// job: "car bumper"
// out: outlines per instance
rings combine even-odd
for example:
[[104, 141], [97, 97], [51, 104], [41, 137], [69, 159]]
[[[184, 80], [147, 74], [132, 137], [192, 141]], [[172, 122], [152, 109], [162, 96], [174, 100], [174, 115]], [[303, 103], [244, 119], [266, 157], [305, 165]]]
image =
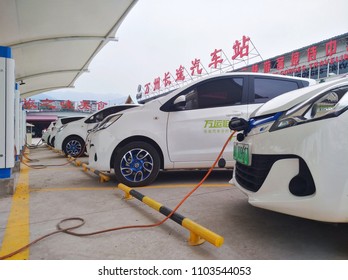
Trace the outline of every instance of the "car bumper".
[[235, 166], [232, 182], [248, 196], [249, 203], [255, 206], [287, 214], [310, 219], [329, 222], [348, 222], [348, 183], [346, 169], [348, 165], [348, 149], [346, 145], [346, 127], [348, 112], [339, 117], [296, 126], [272, 132], [256, 133], [251, 132], [242, 143], [249, 143], [252, 154], [252, 166], [246, 166], [239, 163]]
[[44, 133], [41, 138], [43, 142], [47, 143], [47, 140], [49, 135], [46, 133]]
[[55, 140], [54, 145], [55, 149], [60, 150], [62, 150], [62, 145], [64, 138], [60, 133], [57, 133], [55, 137]]
[[88, 154], [89, 158], [88, 162], [88, 166], [94, 169], [105, 172], [111, 172], [111, 159], [114, 149], [116, 146], [112, 140], [114, 137], [109, 133], [107, 129], [101, 130], [94, 133], [89, 137], [88, 141]]

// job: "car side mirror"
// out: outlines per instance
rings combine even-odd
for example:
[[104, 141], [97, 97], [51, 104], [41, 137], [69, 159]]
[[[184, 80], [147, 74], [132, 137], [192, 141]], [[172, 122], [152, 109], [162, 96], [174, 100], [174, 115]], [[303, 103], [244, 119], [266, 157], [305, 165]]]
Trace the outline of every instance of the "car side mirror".
[[186, 103], [186, 96], [184, 95], [180, 95], [182, 96], [177, 97], [174, 101], [173, 103], [174, 107], [178, 109], [184, 107], [185, 107]]

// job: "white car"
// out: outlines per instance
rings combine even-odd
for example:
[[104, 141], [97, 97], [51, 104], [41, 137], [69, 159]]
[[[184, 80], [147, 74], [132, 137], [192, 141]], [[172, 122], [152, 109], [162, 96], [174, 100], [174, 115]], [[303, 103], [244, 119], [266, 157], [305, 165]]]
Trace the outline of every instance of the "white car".
[[74, 157], [78, 157], [82, 155], [85, 151], [85, 145], [87, 136], [89, 130], [93, 129], [96, 125], [109, 115], [135, 107], [140, 106], [136, 104], [124, 104], [122, 105], [115, 105], [107, 107], [96, 112], [89, 116], [62, 126], [58, 129], [55, 142], [55, 148], [63, 151], [65, 155], [69, 155]]
[[58, 118], [55, 124], [52, 128], [47, 140], [47, 143], [54, 148], [55, 144], [56, 135], [59, 129], [64, 126], [71, 122], [84, 118], [84, 116], [70, 116], [68, 117], [64, 117]]
[[279, 96], [265, 104], [254, 112], [248, 121], [237, 119], [231, 120], [230, 127], [241, 131], [238, 136], [234, 149], [234, 157], [237, 161], [231, 182], [247, 195], [249, 203], [257, 207], [304, 218], [327, 222], [348, 223], [348, 177], [347, 173], [348, 161], [347, 131], [348, 125], [348, 77], [330, 82], [327, 82]]
[[[201, 79], [166, 95], [153, 100], [137, 108], [130, 109], [115, 116], [104, 126], [94, 133], [89, 145], [89, 167], [104, 172], [111, 172], [113, 168], [117, 180], [132, 187], [147, 185], [155, 180], [160, 170], [179, 169], [203, 169], [208, 168], [212, 165], [224, 143], [230, 134], [228, 123], [232, 116], [246, 117], [264, 102], [280, 94], [316, 83], [312, 80], [267, 74], [234, 72]], [[218, 164], [220, 168], [232, 168], [234, 163], [229, 147]]]
[[42, 136], [41, 138], [43, 142], [48, 143], [48, 138], [50, 135], [52, 131], [52, 130], [56, 123], [56, 121], [53, 121], [53, 123], [52, 121], [46, 130], [45, 128], [42, 132]]
[[92, 137], [93, 139], [94, 132], [95, 134], [98, 130], [103, 129], [107, 127], [111, 124], [113, 123], [114, 117], [118, 118], [116, 117], [120, 114], [118, 113], [114, 113], [116, 114], [112, 114], [106, 117], [100, 122], [95, 125], [92, 129], [88, 130], [88, 131], [86, 139], [86, 154], [90, 153], [89, 152], [89, 150]]

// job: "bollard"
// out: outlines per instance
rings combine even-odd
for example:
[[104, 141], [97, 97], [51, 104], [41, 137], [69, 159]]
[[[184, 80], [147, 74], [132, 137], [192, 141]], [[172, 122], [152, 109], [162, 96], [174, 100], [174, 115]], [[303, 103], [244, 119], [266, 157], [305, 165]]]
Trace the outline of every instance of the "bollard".
[[99, 171], [94, 169], [87, 166], [87, 164], [83, 163], [82, 166], [84, 171], [90, 171], [99, 176], [100, 180], [100, 182], [108, 182], [110, 179], [110, 177], [103, 173]]
[[[224, 238], [217, 234], [187, 218], [176, 212], [169, 217], [169, 218], [185, 228], [189, 230], [190, 234], [189, 241], [188, 239], [190, 245], [198, 245], [202, 244], [205, 240], [217, 247], [223, 246]], [[127, 199], [134, 197], [147, 205], [157, 211], [168, 217], [172, 211], [172, 210], [158, 202], [123, 184], [118, 184], [118, 188], [124, 192]]]
[[73, 161], [75, 165], [79, 167], [80, 166], [82, 165], [82, 162], [73, 157], [69, 155], [68, 156], [68, 161]]
[[71, 162], [75, 162], [73, 163], [77, 166], [82, 166], [84, 171], [90, 171], [99, 176], [100, 180], [101, 183], [106, 182], [108, 182], [110, 179], [110, 177], [103, 173], [97, 170], [91, 168], [86, 165], [88, 164], [83, 163], [75, 158], [69, 155], [68, 156], [68, 161]]

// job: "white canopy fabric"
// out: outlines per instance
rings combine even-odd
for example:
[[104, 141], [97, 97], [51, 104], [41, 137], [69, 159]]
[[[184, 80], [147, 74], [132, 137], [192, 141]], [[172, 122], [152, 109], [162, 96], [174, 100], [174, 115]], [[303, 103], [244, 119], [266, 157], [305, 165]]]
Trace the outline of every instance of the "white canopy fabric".
[[22, 98], [32, 96], [44, 92], [60, 88], [73, 87], [74, 83], [79, 76], [88, 70], [88, 66], [97, 53], [110, 41], [115, 39], [116, 32], [122, 22], [138, 0], [0, 0], [0, 46], [7, 46], [12, 48], [12, 55], [15, 60], [15, 71], [16, 81], [20, 84], [19, 88]]

